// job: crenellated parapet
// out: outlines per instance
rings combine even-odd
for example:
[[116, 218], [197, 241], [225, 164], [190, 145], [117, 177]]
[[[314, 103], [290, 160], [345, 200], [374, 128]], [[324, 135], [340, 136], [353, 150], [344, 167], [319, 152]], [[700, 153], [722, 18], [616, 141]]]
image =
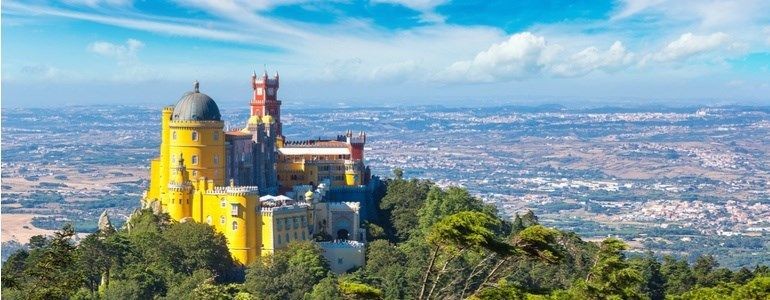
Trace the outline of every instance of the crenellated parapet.
[[240, 196], [255, 195], [259, 195], [259, 190], [258, 186], [218, 186], [206, 191], [207, 194], [228, 195]]

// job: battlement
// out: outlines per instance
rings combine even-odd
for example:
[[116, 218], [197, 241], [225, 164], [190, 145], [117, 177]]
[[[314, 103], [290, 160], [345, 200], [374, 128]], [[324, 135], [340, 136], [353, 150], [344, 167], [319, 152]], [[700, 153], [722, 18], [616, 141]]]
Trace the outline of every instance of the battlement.
[[170, 190], [183, 191], [188, 190], [191, 188], [191, 184], [189, 182], [181, 183], [169, 182], [168, 185], [168, 189]]
[[263, 213], [276, 213], [289, 212], [297, 210], [307, 210], [310, 206], [309, 204], [305, 203], [297, 203], [289, 205], [271, 206], [261, 206], [259, 210]]
[[361, 242], [349, 240], [333, 240], [335, 241], [323, 242], [318, 242], [319, 245], [323, 248], [329, 249], [330, 248], [364, 248], [365, 244]]
[[329, 191], [334, 192], [364, 192], [368, 191], [368, 190], [367, 186], [363, 185], [360, 185], [356, 186], [333, 186], [329, 188]]
[[328, 207], [332, 210], [336, 210], [343, 209], [345, 210], [350, 209], [359, 210], [360, 208], [360, 203], [356, 202], [331, 202], [327, 203]]
[[245, 195], [259, 195], [259, 188], [256, 186], [219, 186], [205, 192], [208, 194], [216, 194]]

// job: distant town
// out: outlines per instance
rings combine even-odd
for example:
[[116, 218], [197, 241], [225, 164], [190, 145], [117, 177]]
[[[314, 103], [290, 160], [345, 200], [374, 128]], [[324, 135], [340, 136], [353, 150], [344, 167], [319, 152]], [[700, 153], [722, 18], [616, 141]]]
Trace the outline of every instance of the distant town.
[[[394, 168], [403, 168], [406, 177], [430, 179], [443, 186], [462, 185], [489, 203], [494, 203], [506, 217], [532, 209], [544, 224], [577, 233], [588, 239], [616, 236], [628, 241], [635, 251], [653, 251], [686, 257], [701, 254], [714, 254], [724, 266], [770, 264], [770, 108], [725, 107], [568, 109], [557, 106], [473, 108], [450, 108], [433, 106], [389, 108], [301, 108], [288, 106], [283, 113], [284, 134], [288, 139], [307, 138], [308, 131], [326, 138], [351, 129], [367, 131], [366, 162], [375, 176], [389, 177]], [[101, 212], [107, 209], [118, 225], [136, 208], [148, 183], [150, 158], [157, 156], [160, 124], [157, 107], [119, 106], [75, 106], [52, 109], [3, 108], [2, 189], [3, 246], [12, 247], [10, 241], [26, 242], [30, 236], [58, 229], [64, 222], [73, 222], [80, 232], [93, 232]], [[248, 117], [239, 106], [221, 106], [225, 126], [237, 126]]]

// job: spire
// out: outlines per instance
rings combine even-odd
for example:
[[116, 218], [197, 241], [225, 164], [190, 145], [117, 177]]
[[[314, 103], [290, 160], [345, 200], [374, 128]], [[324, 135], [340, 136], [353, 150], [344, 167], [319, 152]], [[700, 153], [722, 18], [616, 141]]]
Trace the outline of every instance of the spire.
[[256, 76], [256, 72], [254, 69], [252, 76], [253, 79], [255, 79], [257, 75]]
[[263, 71], [264, 69], [263, 78], [267, 78], [268, 76], [266, 67], [266, 63], [264, 66], [263, 64]]
[[199, 93], [199, 83], [196, 79], [193, 84], [194, 88], [194, 92], [197, 93]]

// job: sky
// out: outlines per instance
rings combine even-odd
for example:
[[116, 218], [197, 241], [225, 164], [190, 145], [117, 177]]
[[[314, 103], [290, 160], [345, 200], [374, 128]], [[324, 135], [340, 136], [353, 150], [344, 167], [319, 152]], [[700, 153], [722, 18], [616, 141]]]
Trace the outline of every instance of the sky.
[[711, 1], [707, 0], [540, 0], [536, 1], [482, 0], [461, 1], [435, 0], [306, 1], [302, 0], [187, 0], [153, 1], [112, 0], [12, 1], [2, 1], [2, 106], [48, 106], [82, 104], [172, 104], [198, 80], [202, 90], [220, 103], [246, 103], [251, 96], [250, 74], [280, 73], [281, 87], [279, 94], [285, 105], [376, 106], [432, 105], [465, 106], [517, 104], [534, 105], [555, 103], [576, 106], [617, 105], [714, 105], [725, 104], [770, 105], [770, 0]]

